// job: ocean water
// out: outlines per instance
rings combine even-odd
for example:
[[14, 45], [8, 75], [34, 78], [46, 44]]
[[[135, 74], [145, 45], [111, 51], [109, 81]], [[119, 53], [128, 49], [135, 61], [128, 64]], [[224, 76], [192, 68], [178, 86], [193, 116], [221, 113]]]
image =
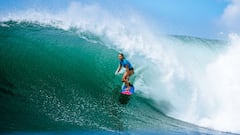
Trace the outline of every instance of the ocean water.
[[[1, 18], [0, 28], [0, 133], [13, 134], [52, 134], [56, 133], [65, 134], [119, 134], [123, 133], [136, 134], [142, 134], [146, 133], [157, 134], [229, 134], [240, 133], [239, 113], [240, 103], [239, 96], [240, 66], [239, 60], [240, 56], [240, 39], [238, 35], [231, 34], [228, 40], [212, 40], [188, 36], [170, 35], [157, 35], [138, 17], [129, 17], [128, 22], [125, 17], [120, 19], [95, 6], [85, 6], [73, 3], [64, 14], [40, 13], [36, 11], [25, 11], [18, 14], [12, 14]], [[118, 102], [121, 85], [121, 75], [114, 75], [119, 63], [117, 57], [119, 52], [123, 52], [135, 67], [135, 73], [130, 81], [134, 84], [136, 92], [125, 106]], [[103, 17], [93, 16], [94, 11], [100, 13]], [[74, 16], [81, 8], [81, 14]]]

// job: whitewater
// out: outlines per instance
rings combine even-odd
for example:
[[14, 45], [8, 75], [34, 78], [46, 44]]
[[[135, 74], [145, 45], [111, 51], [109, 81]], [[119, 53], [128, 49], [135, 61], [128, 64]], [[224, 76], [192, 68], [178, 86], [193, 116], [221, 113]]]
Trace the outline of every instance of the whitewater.
[[[0, 27], [5, 28], [12, 28], [11, 20], [14, 25], [28, 23], [48, 29], [56, 28], [63, 31], [59, 33], [69, 32], [77, 35], [78, 38], [92, 44], [98, 44], [99, 49], [103, 46], [112, 51], [104, 53], [98, 52], [106, 59], [104, 62], [114, 61], [117, 57], [118, 52], [124, 53], [134, 66], [135, 72], [132, 81], [136, 90], [136, 95], [147, 100], [153, 101], [149, 105], [160, 110], [165, 116], [205, 128], [234, 133], [240, 133], [240, 98], [238, 97], [240, 93], [240, 60], [240, 36], [236, 34], [230, 34], [228, 40], [216, 40], [199, 38], [183, 35], [168, 35], [162, 34], [161, 29], [157, 29], [141, 16], [137, 12], [129, 11], [127, 15], [117, 13], [113, 13], [96, 4], [90, 5], [84, 5], [73, 1], [66, 10], [56, 13], [52, 13], [49, 11], [38, 11], [31, 9], [5, 14], [0, 16]], [[59, 103], [59, 107], [65, 104], [59, 100], [53, 96], [47, 93], [42, 94]], [[114, 73], [114, 68], [106, 67], [110, 72], [106, 73], [111, 75], [105, 79], [109, 81]], [[132, 99], [129, 104], [136, 104], [145, 100]], [[73, 123], [79, 121], [71, 121], [71, 117], [67, 116], [62, 118]], [[89, 100], [87, 106], [95, 106]], [[54, 117], [56, 121], [61, 121], [50, 114], [48, 116]], [[98, 53], [96, 46], [93, 53]], [[77, 56], [77, 52], [69, 58]], [[89, 82], [93, 78], [89, 78], [85, 83]], [[43, 104], [50, 104], [51, 102], [47, 101]], [[94, 74], [102, 73], [101, 70]], [[74, 79], [79, 78], [75, 74]], [[86, 92], [89, 97], [92, 94]], [[92, 69], [97, 71], [97, 67]], [[110, 82], [109, 87], [113, 87]], [[132, 110], [127, 110], [128, 114]], [[106, 127], [101, 127], [101, 129], [106, 129]], [[104, 113], [102, 117], [106, 117]], [[96, 128], [99, 125], [95, 124]], [[89, 51], [87, 54], [93, 52]], [[56, 55], [59, 54], [55, 51]]]

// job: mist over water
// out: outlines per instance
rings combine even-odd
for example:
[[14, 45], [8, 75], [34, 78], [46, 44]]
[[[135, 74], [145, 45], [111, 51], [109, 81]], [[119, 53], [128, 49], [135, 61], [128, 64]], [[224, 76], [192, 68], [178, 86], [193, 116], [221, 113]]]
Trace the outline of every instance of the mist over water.
[[[214, 40], [198, 38], [187, 36], [160, 35], [159, 32], [148, 25], [148, 21], [136, 13], [132, 12], [127, 16], [115, 15], [96, 4], [86, 5], [72, 1], [67, 9], [54, 14], [46, 11], [42, 12], [31, 10], [20, 11], [1, 17], [0, 29], [8, 28], [11, 36], [10, 28], [15, 28], [16, 23], [12, 25], [9, 21], [20, 23], [19, 31], [25, 28], [24, 23], [33, 23], [33, 30], [42, 32], [41, 29], [49, 26], [52, 30], [45, 33], [57, 32], [55, 29], [60, 29], [60, 33], [68, 32], [73, 34], [67, 35], [55, 35], [56, 37], [51, 39], [46, 38], [45, 50], [36, 57], [47, 56], [47, 50], [54, 56], [59, 58], [55, 61], [49, 57], [45, 57], [42, 62], [48, 61], [54, 65], [60, 65], [62, 57], [69, 66], [58, 67], [60, 71], [56, 75], [48, 76], [46, 71], [47, 79], [43, 77], [41, 83], [48, 85], [51, 80], [55, 80], [61, 89], [68, 90], [70, 85], [72, 90], [72, 95], [82, 95], [77, 91], [80, 89], [89, 89], [83, 83], [95, 82], [94, 79], [98, 79], [96, 86], [106, 89], [104, 85], [107, 81], [111, 80], [118, 62], [113, 62], [118, 52], [123, 52], [135, 67], [135, 74], [131, 80], [135, 86], [137, 96], [155, 101], [151, 105], [161, 110], [161, 112], [168, 116], [197, 125], [222, 131], [239, 132], [240, 124], [237, 120], [240, 120], [240, 99], [238, 98], [240, 86], [240, 65], [239, 61], [240, 57], [240, 37], [235, 34], [229, 35], [229, 41]], [[87, 101], [81, 101], [85, 97], [70, 100], [65, 103], [57, 98], [57, 89], [52, 89], [56, 95], [51, 95], [51, 92], [44, 91], [40, 91], [43, 97], [48, 96], [50, 100], [43, 103], [48, 104], [55, 103], [51, 106], [54, 110], [54, 105], [64, 106], [71, 104], [85, 102], [86, 104], [74, 107], [82, 110], [88, 106], [94, 106], [91, 111], [99, 107], [96, 99], [101, 93], [95, 90], [83, 90], [90, 99]], [[66, 109], [60, 107], [58, 112], [67, 112], [58, 114], [53, 116], [50, 110], [42, 111], [57, 121], [67, 120], [71, 123], [77, 123], [81, 126], [83, 119], [93, 128], [101, 126], [96, 119], [91, 122], [92, 114], [83, 118], [73, 117], [82, 113], [75, 114], [69, 113]], [[81, 85], [71, 85], [78, 82], [79, 77], [74, 73], [83, 74], [75, 66], [80, 61], [84, 61], [82, 65], [78, 65], [78, 68], [84, 68], [84, 63], [91, 67], [91, 63], [100, 62], [93, 68], [81, 70], [85, 71], [97, 71], [92, 74], [88, 72], [91, 76], [85, 75], [88, 81], [85, 80]], [[123, 120], [119, 122], [117, 126], [113, 126], [109, 129], [116, 129], [125, 127]], [[67, 77], [74, 77], [69, 82], [64, 79], [69, 68], [76, 72], [68, 73]], [[103, 114], [102, 118], [108, 118], [110, 122], [115, 120], [115, 115], [108, 117]], [[80, 44], [98, 44], [96, 45], [89, 45], [81, 49], [77, 47]], [[65, 43], [57, 42], [59, 37], [66, 38]], [[63, 48], [50, 47], [51, 43], [54, 45], [62, 45]], [[2, 48], [11, 42], [5, 40], [5, 44], [1, 44]], [[112, 83], [106, 83], [107, 87], [113, 88]], [[73, 61], [68, 61], [65, 57], [73, 58]], [[111, 123], [102, 127], [102, 129], [106, 129]], [[132, 99], [132, 104], [137, 104], [136, 100]], [[106, 105], [102, 110], [110, 110]], [[31, 49], [26, 51], [30, 58], [32, 56], [28, 53]], [[115, 86], [122, 85], [116, 81]], [[118, 110], [120, 108], [114, 108], [111, 112]], [[106, 104], [110, 104], [107, 100], [103, 100]], [[1, 67], [7, 62], [2, 61]], [[106, 78], [100, 77], [107, 73]], [[102, 62], [98, 57], [104, 57]], [[91, 61], [86, 60], [88, 55]], [[40, 28], [35, 30], [35, 25]], [[37, 88], [34, 90], [45, 89], [43, 88]], [[91, 97], [94, 92], [96, 97]], [[127, 115], [132, 110], [127, 110]], [[86, 55], [78, 54], [78, 51]], [[43, 42], [39, 44], [40, 49]], [[142, 119], [139, 114], [137, 118]], [[38, 67], [32, 67], [33, 70]], [[29, 84], [30, 88], [34, 86]], [[65, 56], [60, 55], [62, 52]], [[31, 44], [27, 47], [31, 48]], [[23, 65], [21, 69], [25, 69]], [[42, 74], [39, 70], [38, 74]], [[36, 86], [41, 86], [36, 83]], [[102, 79], [107, 80], [98, 81]]]

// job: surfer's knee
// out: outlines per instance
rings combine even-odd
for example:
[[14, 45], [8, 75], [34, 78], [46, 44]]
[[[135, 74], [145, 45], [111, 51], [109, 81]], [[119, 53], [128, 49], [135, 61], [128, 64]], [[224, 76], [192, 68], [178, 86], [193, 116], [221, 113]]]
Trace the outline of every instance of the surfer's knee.
[[125, 76], [122, 77], [122, 82], [125, 82], [126, 78], [125, 80]]
[[122, 82], [128, 82], [128, 78], [126, 77], [124, 78], [122, 78]]
[[122, 81], [128, 80], [127, 79], [129, 75], [126, 73], [125, 73], [122, 78]]

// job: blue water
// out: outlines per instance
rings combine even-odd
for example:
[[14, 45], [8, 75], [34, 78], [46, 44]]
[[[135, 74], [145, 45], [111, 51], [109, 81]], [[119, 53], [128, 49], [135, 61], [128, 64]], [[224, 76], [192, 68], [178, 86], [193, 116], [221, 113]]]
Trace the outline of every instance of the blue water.
[[[240, 42], [237, 36], [228, 41], [207, 39], [177, 35], [158, 35], [140, 21], [134, 22], [124, 20], [103, 11], [99, 8], [88, 8], [81, 5], [74, 5], [64, 14], [57, 14], [33, 12], [26, 11], [1, 18], [0, 27], [0, 121], [0, 132], [8, 134], [137, 134], [227, 134], [239, 133], [239, 127], [235, 119], [239, 119], [238, 110], [231, 109], [239, 107], [236, 95], [238, 91], [238, 68], [240, 64], [237, 60], [239, 47], [235, 45]], [[131, 96], [129, 101], [124, 105], [119, 102], [120, 91], [122, 86], [121, 75], [114, 75], [119, 63], [117, 57], [119, 52], [123, 52], [134, 67], [136, 73], [129, 79], [135, 85], [135, 93]], [[100, 18], [92, 14], [99, 11], [106, 18]], [[82, 15], [74, 16], [81, 8]]]

